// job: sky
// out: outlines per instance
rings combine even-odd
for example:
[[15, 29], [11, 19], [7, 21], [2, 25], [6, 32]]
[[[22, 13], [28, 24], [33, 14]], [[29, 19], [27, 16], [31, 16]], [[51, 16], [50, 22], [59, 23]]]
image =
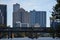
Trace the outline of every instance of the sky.
[[0, 0], [0, 4], [6, 4], [7, 6], [7, 26], [11, 25], [12, 28], [12, 24], [13, 20], [12, 22], [13, 18], [13, 4], [17, 4], [16, 3], [20, 4], [20, 7], [26, 9], [24, 10], [29, 11], [35, 9], [37, 11], [46, 11], [47, 12], [46, 16], [47, 20], [46, 18], [47, 23], [46, 21], [47, 25], [47, 27], [50, 27], [50, 21], [51, 13], [53, 10], [52, 11], [53, 6], [57, 3], [56, 2], [55, 0]]

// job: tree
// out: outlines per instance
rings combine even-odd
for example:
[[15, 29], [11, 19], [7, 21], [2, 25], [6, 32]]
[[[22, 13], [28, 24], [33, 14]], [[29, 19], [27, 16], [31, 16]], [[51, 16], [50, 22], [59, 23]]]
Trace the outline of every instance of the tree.
[[[56, 0], [57, 4], [56, 4], [54, 8], [53, 6], [53, 11], [54, 15], [52, 15], [52, 17], [56, 17], [55, 20], [58, 19], [60, 20], [60, 0]], [[56, 30], [56, 36], [60, 37], [60, 33], [59, 35], [60, 31], [60, 22], [58, 23], [57, 23], [55, 28]]]

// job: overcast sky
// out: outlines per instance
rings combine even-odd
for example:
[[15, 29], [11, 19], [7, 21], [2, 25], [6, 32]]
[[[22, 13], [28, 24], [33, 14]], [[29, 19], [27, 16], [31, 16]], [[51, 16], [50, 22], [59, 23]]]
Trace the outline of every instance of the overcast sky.
[[47, 27], [50, 27], [50, 21], [49, 17], [51, 16], [51, 12], [53, 7], [56, 3], [56, 1], [54, 0], [0, 0], [0, 4], [7, 4], [7, 25], [11, 25], [12, 27], [12, 20], [13, 8], [13, 4], [19, 3], [21, 5], [19, 6], [23, 8], [27, 11], [29, 11], [35, 9], [37, 11], [46, 11], [47, 13], [47, 21], [46, 19], [47, 23]]

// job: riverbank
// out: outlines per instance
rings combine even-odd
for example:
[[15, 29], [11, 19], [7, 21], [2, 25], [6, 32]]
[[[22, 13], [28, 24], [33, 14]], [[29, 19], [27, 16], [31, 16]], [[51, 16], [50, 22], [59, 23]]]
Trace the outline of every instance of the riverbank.
[[[40, 37], [38, 38], [36, 39], [35, 37], [33, 40], [60, 40], [60, 38], [56, 38], [48, 37]], [[10, 39], [6, 38], [0, 39], [1, 40], [31, 40], [33, 39], [26, 37], [22, 38], [8, 38]]]

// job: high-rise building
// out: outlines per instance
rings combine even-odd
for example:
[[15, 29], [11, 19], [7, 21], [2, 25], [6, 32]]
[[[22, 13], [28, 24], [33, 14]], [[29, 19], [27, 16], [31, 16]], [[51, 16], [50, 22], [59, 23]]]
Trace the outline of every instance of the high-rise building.
[[0, 11], [0, 24], [4, 24], [2, 22], [2, 16], [3, 18], [1, 10]]
[[1, 4], [0, 5], [0, 25], [7, 26], [7, 5]]
[[34, 27], [35, 24], [39, 24], [41, 28], [42, 27], [46, 27], [46, 11], [38, 11], [32, 10], [34, 11], [30, 11], [30, 20], [29, 18], [30, 22], [29, 20], [30, 27]]
[[[22, 25], [21, 26], [29, 26], [29, 27], [33, 27], [34, 26], [46, 27], [46, 11], [35, 11], [35, 10], [28, 12], [24, 10], [23, 8], [19, 8], [20, 7], [19, 4], [15, 4], [13, 5], [13, 27], [17, 27], [18, 26], [20, 27], [20, 25], [19, 24], [21, 23]], [[16, 10], [16, 9], [18, 9]], [[19, 23], [19, 22], [21, 22]], [[16, 7], [17, 6], [17, 7]], [[15, 11], [14, 11], [15, 10]], [[18, 22], [18, 23], [17, 23]]]
[[17, 21], [18, 22], [20, 18], [19, 19], [19, 14], [18, 10], [20, 9], [20, 4], [17, 3], [13, 5], [13, 27], [17, 27], [18, 26], [17, 23], [18, 25]]
[[[16, 27], [16, 22], [18, 22], [18, 21], [22, 23], [28, 23], [29, 22], [29, 13], [22, 8], [17, 7], [17, 11], [14, 11], [14, 10], [16, 10], [15, 8], [16, 8], [16, 6], [19, 6], [18, 4], [15, 4], [13, 5], [13, 9], [15, 9], [13, 10], [13, 27]], [[20, 27], [20, 24], [19, 27]], [[15, 6], [15, 5], [17, 5]]]
[[20, 8], [20, 4], [17, 3], [13, 5], [13, 12], [17, 12]]

